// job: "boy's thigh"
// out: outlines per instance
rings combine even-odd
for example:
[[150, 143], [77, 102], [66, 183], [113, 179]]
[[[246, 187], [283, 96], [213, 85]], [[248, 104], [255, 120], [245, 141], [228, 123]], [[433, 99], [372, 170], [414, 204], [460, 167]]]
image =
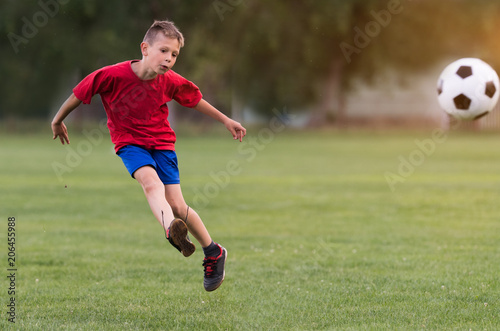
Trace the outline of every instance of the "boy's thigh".
[[135, 171], [134, 176], [135, 179], [140, 183], [143, 188], [150, 187], [157, 185], [162, 185], [161, 179], [159, 177], [156, 171], [153, 167], [149, 166], [143, 166]]

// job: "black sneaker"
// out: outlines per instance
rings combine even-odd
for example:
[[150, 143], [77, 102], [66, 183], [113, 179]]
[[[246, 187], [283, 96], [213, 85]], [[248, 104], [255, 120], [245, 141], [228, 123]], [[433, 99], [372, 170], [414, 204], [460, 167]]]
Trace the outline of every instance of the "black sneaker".
[[224, 279], [225, 275], [225, 263], [227, 256], [227, 250], [223, 247], [217, 244], [220, 249], [220, 253], [217, 257], [208, 256], [204, 258], [203, 267], [204, 265], [204, 287], [206, 291], [213, 291], [217, 289], [222, 283]]
[[174, 219], [171, 223], [169, 227], [166, 232], [166, 237], [171, 244], [177, 249], [186, 257], [190, 256], [194, 253], [196, 248], [194, 244], [189, 239], [187, 226], [183, 220], [179, 219]]

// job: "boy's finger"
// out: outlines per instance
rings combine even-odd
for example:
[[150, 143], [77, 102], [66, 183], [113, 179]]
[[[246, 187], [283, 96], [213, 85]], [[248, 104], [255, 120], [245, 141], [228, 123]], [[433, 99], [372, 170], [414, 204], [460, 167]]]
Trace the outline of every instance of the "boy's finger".
[[236, 129], [234, 128], [230, 128], [231, 135], [232, 135], [234, 140], [236, 140], [238, 138], [238, 134]]
[[67, 144], [71, 143], [69, 141], [69, 137], [67, 135], [61, 134], [54, 134], [53, 139], [55, 140], [58, 136], [60, 140], [63, 145], [64, 145], [66, 141]]
[[243, 138], [246, 134], [246, 131], [243, 127], [239, 132], [240, 137], [240, 141], [241, 143]]

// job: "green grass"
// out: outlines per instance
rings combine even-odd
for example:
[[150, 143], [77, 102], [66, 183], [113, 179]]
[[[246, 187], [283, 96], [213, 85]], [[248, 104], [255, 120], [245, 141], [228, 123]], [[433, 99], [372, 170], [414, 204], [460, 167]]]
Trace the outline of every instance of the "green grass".
[[[305, 132], [278, 132], [254, 130], [244, 146], [223, 135], [194, 136], [180, 134], [177, 146], [184, 195], [203, 218], [213, 238], [224, 245], [229, 251], [225, 284], [210, 294], [203, 290], [201, 249], [187, 260], [167, 243], [137, 183], [129, 177], [107, 138], [86, 152], [85, 137], [70, 131], [73, 151], [84, 151], [81, 162], [58, 179], [52, 163], [66, 164], [67, 150], [47, 135], [4, 135], [0, 137], [1, 236], [3, 243], [0, 305], [2, 309], [0, 329], [45, 330], [233, 330], [491, 330], [500, 329], [500, 287], [497, 271], [500, 259], [500, 135], [491, 133], [451, 133], [427, 156], [391, 190], [385, 177], [388, 171], [398, 176], [401, 161], [417, 151], [415, 140], [431, 139], [431, 133]], [[16, 324], [7, 322], [7, 217], [16, 216], [17, 291]]]

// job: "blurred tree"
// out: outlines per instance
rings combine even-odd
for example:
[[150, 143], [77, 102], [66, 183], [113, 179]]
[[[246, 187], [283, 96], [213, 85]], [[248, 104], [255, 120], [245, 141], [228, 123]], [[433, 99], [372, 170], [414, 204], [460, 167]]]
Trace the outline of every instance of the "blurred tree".
[[172, 19], [186, 36], [186, 44], [175, 70], [198, 84], [208, 99], [224, 110], [247, 106], [263, 114], [271, 114], [272, 108], [312, 109], [312, 124], [345, 119], [344, 97], [356, 78], [374, 82], [389, 68], [394, 68], [404, 77], [412, 77], [407, 73], [430, 66], [445, 56], [480, 56], [494, 65], [499, 64], [495, 53], [500, 47], [496, 40], [497, 20], [500, 4], [488, 1], [456, 0], [433, 1], [429, 0], [301, 0], [279, 1], [244, 0], [182, 1], [84, 0], [64, 1], [58, 0], [20, 1], [4, 0], [0, 5], [0, 73], [4, 78], [0, 84], [0, 116], [47, 116], [54, 96], [64, 81], [69, 85], [101, 66], [139, 57], [139, 45], [145, 31], [154, 19]]
[[287, 105], [292, 108], [308, 108], [313, 111], [311, 125], [322, 124], [333, 121], [341, 121], [346, 117], [344, 99], [354, 80], [360, 78], [365, 81], [374, 82], [390, 68], [395, 68], [403, 77], [411, 77], [408, 73], [434, 65], [440, 59], [451, 54], [465, 56], [477, 55], [484, 45], [479, 36], [495, 35], [494, 24], [477, 24], [485, 14], [492, 21], [499, 9], [499, 4], [462, 0], [431, 1], [391, 0], [311, 0], [307, 1], [267, 2], [251, 2], [249, 10], [242, 12], [239, 21], [253, 22], [249, 19], [254, 17], [255, 23], [238, 32], [236, 45], [242, 50], [239, 57], [234, 59], [235, 85], [239, 95], [256, 109], [268, 113], [271, 107]]

